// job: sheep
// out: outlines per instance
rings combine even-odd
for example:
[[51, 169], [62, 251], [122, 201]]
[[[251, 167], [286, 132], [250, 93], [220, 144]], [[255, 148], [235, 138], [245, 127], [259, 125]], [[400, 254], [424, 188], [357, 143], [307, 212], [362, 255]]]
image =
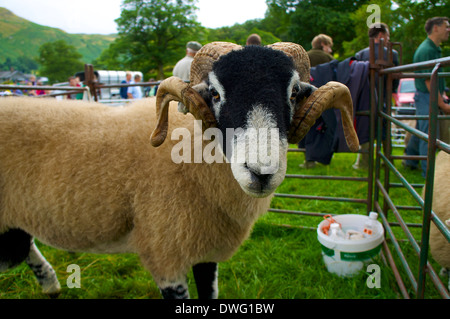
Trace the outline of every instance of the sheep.
[[[348, 144], [353, 151], [358, 151], [358, 139], [352, 125], [352, 105], [350, 93], [344, 85], [332, 82], [318, 89], [309, 84], [309, 63], [306, 52], [301, 46], [291, 43], [277, 43], [267, 47], [242, 47], [228, 43], [216, 42], [205, 45], [193, 61], [189, 85], [175, 76], [164, 80], [159, 87], [156, 99], [143, 99], [123, 108], [112, 108], [94, 103], [13, 98], [0, 100], [0, 241], [9, 248], [0, 252], [0, 270], [11, 268], [25, 259], [35, 273], [46, 294], [56, 295], [61, 289], [54, 272], [33, 243], [33, 238], [54, 247], [74, 252], [113, 253], [133, 252], [139, 255], [141, 263], [152, 275], [164, 298], [189, 298], [186, 275], [192, 267], [200, 298], [218, 298], [217, 263], [229, 259], [248, 236], [257, 218], [269, 208], [273, 192], [285, 177], [288, 143], [297, 144], [324, 110], [333, 107], [341, 110]], [[173, 160], [174, 150], [180, 145], [180, 130], [193, 136], [197, 132], [214, 133], [214, 141], [203, 138], [200, 144], [204, 149], [227, 135], [229, 129], [236, 130], [229, 140], [218, 144], [215, 149], [224, 161], [177, 162]], [[278, 154], [274, 171], [266, 172], [264, 160], [249, 161], [250, 146], [241, 147], [243, 133], [264, 128], [274, 129], [278, 140], [263, 140], [269, 152]], [[232, 155], [243, 149], [245, 161], [234, 161]], [[183, 113], [176, 111], [176, 102]], [[194, 154], [196, 140], [191, 146]]]
[[[433, 210], [438, 217], [442, 221], [450, 228], [450, 155], [444, 151], [440, 151], [437, 155], [436, 159], [432, 207]], [[435, 225], [432, 221], [430, 228], [430, 249], [432, 257], [443, 267], [441, 274], [445, 274], [450, 275], [450, 244]], [[448, 288], [450, 291], [450, 276], [448, 277]]]

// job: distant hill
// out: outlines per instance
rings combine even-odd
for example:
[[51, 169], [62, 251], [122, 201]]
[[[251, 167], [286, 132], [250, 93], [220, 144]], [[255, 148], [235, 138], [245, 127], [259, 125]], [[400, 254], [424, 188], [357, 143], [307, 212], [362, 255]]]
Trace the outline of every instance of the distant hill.
[[114, 39], [117, 35], [75, 34], [69, 34], [57, 28], [53, 28], [37, 24], [17, 16], [7, 9], [0, 7], [0, 63], [3, 63], [8, 57], [13, 60], [22, 55], [33, 58], [39, 56], [39, 47], [44, 43], [63, 39], [69, 44], [77, 48], [78, 52], [83, 56], [82, 61], [85, 63], [92, 63], [101, 53]]

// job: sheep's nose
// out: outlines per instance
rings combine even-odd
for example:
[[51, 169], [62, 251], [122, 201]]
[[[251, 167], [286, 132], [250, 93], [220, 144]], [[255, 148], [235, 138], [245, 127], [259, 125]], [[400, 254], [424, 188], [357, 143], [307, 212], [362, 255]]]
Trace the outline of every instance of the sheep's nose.
[[265, 189], [269, 182], [269, 180], [272, 175], [268, 174], [262, 174], [256, 173], [251, 170], [249, 170], [251, 179], [248, 188], [253, 191], [258, 193], [261, 192]]

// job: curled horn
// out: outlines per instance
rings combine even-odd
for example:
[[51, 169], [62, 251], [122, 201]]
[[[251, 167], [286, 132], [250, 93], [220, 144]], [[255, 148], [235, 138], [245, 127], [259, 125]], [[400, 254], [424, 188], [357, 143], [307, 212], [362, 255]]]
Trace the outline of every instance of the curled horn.
[[299, 74], [301, 82], [310, 83], [310, 61], [309, 57], [307, 53], [303, 47], [297, 44], [288, 42], [278, 42], [267, 46], [267, 47], [284, 52], [287, 55], [293, 59], [295, 67]]
[[[301, 102], [296, 109], [288, 134], [289, 143], [296, 144], [306, 135], [309, 130], [324, 111], [331, 108], [335, 108], [341, 111], [344, 134], [349, 149], [354, 152], [358, 151], [359, 147], [359, 140], [353, 126], [353, 105], [349, 89], [344, 85], [338, 82], [330, 82], [316, 90], [308, 97]], [[282, 51], [293, 59], [301, 81], [309, 84], [310, 76], [310, 67], [309, 58], [305, 50], [299, 45], [293, 43], [279, 42], [268, 47]]]
[[304, 102], [294, 115], [288, 135], [288, 139], [289, 143], [296, 144], [304, 137], [322, 113], [328, 109], [333, 108], [339, 109], [341, 112], [344, 135], [349, 149], [353, 152], [357, 152], [359, 148], [359, 140], [353, 126], [353, 105], [350, 92], [347, 86], [338, 82], [328, 82], [327, 84], [314, 91]]
[[242, 48], [241, 46], [233, 43], [223, 42], [212, 42], [202, 47], [202, 49], [197, 52], [195, 56], [191, 66], [190, 81], [190, 86], [194, 86], [200, 83], [205, 80], [208, 76], [210, 71], [211, 73], [214, 62], [218, 60], [221, 56], [226, 54], [234, 50], [238, 50]]
[[199, 50], [195, 56], [191, 66], [190, 83], [186, 83], [178, 77], [171, 77], [161, 82], [156, 95], [157, 124], [151, 136], [151, 142], [152, 146], [157, 147], [161, 145], [167, 137], [168, 127], [168, 109], [170, 101], [177, 101], [182, 103], [185, 107], [197, 120], [201, 120], [203, 124], [203, 129], [215, 127], [217, 123], [214, 115], [202, 97], [193, 87], [205, 80], [212, 69], [213, 63], [223, 55], [233, 50], [241, 48], [239, 45], [223, 42], [214, 42], [206, 45]]
[[168, 109], [170, 101], [178, 101], [184, 104], [188, 110], [196, 119], [201, 120], [205, 129], [216, 126], [216, 121], [213, 114], [200, 94], [178, 77], [171, 77], [161, 82], [160, 86], [159, 86], [156, 99], [157, 125], [151, 136], [151, 144], [155, 147], [160, 146], [164, 141], [167, 136], [168, 126]]

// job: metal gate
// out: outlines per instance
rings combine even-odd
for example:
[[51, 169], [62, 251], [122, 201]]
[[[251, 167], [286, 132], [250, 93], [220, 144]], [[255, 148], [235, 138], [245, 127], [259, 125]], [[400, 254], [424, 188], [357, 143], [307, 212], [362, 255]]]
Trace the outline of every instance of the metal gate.
[[[405, 298], [409, 298], [408, 289], [397, 266], [393, 261], [391, 249], [396, 253], [405, 274], [417, 298], [425, 298], [425, 281], [428, 276], [443, 298], [450, 298], [448, 291], [429, 261], [429, 247], [430, 225], [432, 221], [450, 243], [450, 231], [432, 210], [432, 201], [436, 151], [438, 150], [450, 153], [450, 146], [437, 138], [438, 120], [450, 119], [450, 116], [439, 115], [437, 102], [439, 77], [448, 77], [449, 73], [438, 73], [438, 68], [450, 65], [450, 57], [424, 62], [394, 67], [386, 67], [389, 63], [374, 61], [373, 56], [370, 64], [374, 66], [371, 71], [371, 82], [378, 81], [378, 96], [382, 95], [385, 80], [387, 97], [392, 96], [392, 81], [397, 78], [415, 78], [422, 77], [431, 79], [430, 96], [430, 107], [429, 116], [410, 115], [392, 116], [390, 98], [386, 100], [386, 111], [383, 111], [382, 101], [371, 107], [374, 112], [372, 126], [377, 125], [378, 133], [377, 141], [381, 141], [381, 128], [383, 118], [388, 122], [385, 150], [381, 152], [381, 142], [376, 144], [375, 186], [374, 193], [374, 208], [382, 218], [390, 244], [386, 246], [386, 252], [402, 293]], [[398, 156], [393, 156], [390, 136], [392, 123], [428, 142], [428, 157], [402, 155]], [[410, 159], [418, 159], [427, 160], [427, 174], [423, 185], [409, 183], [393, 163], [395, 159], [399, 160]], [[401, 227], [418, 259], [418, 270], [416, 274], [412, 271], [412, 265], [408, 263], [393, 231], [394, 226]], [[391, 190], [399, 187], [406, 189], [417, 202], [417, 206], [408, 207], [397, 205], [391, 195]], [[424, 134], [418, 130], [407, 125], [400, 121], [402, 119], [429, 119], [429, 134]], [[422, 223], [418, 225], [407, 224], [402, 216], [401, 211], [415, 211], [422, 214]], [[411, 232], [411, 227], [421, 227], [421, 240], [417, 242]], [[417, 190], [425, 186], [426, 188], [424, 199], [422, 199]], [[415, 70], [433, 69], [431, 73], [414, 73]], [[388, 43], [389, 52], [388, 57], [392, 55], [392, 49], [393, 43]], [[394, 214], [396, 222], [389, 222], [389, 214]], [[399, 183], [391, 182], [391, 176], [395, 176]], [[375, 71], [378, 71], [379, 77], [374, 76]], [[384, 166], [384, 173], [380, 168]]]
[[[438, 115], [437, 96], [437, 77], [449, 77], [449, 73], [438, 73], [438, 68], [450, 65], [450, 57], [426, 62], [393, 67], [392, 58], [392, 49], [394, 45], [400, 46], [399, 52], [401, 57], [401, 43], [387, 43], [388, 51], [386, 61], [382, 58], [375, 60], [374, 43], [373, 38], [370, 43], [370, 84], [371, 98], [369, 114], [356, 114], [370, 116], [369, 168], [366, 177], [357, 177], [347, 176], [343, 177], [287, 174], [286, 178], [333, 180], [367, 183], [367, 193], [365, 199], [316, 196], [277, 193], [274, 197], [290, 198], [308, 200], [341, 201], [366, 205], [366, 212], [375, 211], [381, 216], [386, 235], [383, 245], [383, 252], [384, 258], [392, 270], [403, 298], [411, 298], [409, 291], [413, 291], [416, 298], [425, 298], [425, 281], [428, 276], [442, 297], [449, 300], [450, 294], [429, 261], [429, 246], [430, 222], [434, 223], [450, 243], [450, 231], [432, 210], [432, 197], [435, 162], [435, 154], [437, 149], [450, 153], [450, 146], [436, 138], [437, 134], [437, 120], [450, 119], [450, 116]], [[414, 78], [419, 77], [431, 78], [430, 123], [430, 129], [429, 134], [424, 134], [400, 121], [406, 119], [424, 119], [424, 116], [412, 115], [392, 115], [392, 108], [391, 101], [393, 80], [401, 78]], [[392, 124], [408, 132], [428, 141], [428, 157], [397, 155], [392, 154]], [[409, 183], [392, 162], [403, 159], [426, 159], [428, 163], [428, 172], [424, 183]], [[393, 229], [398, 227], [402, 229], [416, 256], [416, 265], [410, 265]], [[400, 188], [405, 188], [417, 202], [417, 206], [396, 205], [392, 197], [391, 191]], [[310, 212], [273, 208], [269, 212], [314, 216], [323, 216], [327, 214], [319, 212]], [[406, 223], [400, 211], [415, 212], [422, 215], [422, 223]], [[383, 119], [387, 123], [385, 144], [382, 148], [382, 123]], [[412, 228], [421, 229], [421, 239], [418, 243], [411, 232]], [[376, 102], [375, 93], [382, 97], [386, 86], [386, 106], [383, 111], [383, 98]], [[425, 186], [427, 191], [423, 200], [415, 189], [420, 189]], [[414, 73], [415, 70], [433, 69], [433, 73]], [[383, 45], [379, 44], [379, 57], [383, 57]], [[304, 152], [304, 149], [291, 149], [290, 152]], [[395, 176], [398, 181], [391, 183], [391, 175]], [[416, 273], [411, 269], [418, 265]], [[390, 220], [392, 215], [396, 217], [394, 221]]]

